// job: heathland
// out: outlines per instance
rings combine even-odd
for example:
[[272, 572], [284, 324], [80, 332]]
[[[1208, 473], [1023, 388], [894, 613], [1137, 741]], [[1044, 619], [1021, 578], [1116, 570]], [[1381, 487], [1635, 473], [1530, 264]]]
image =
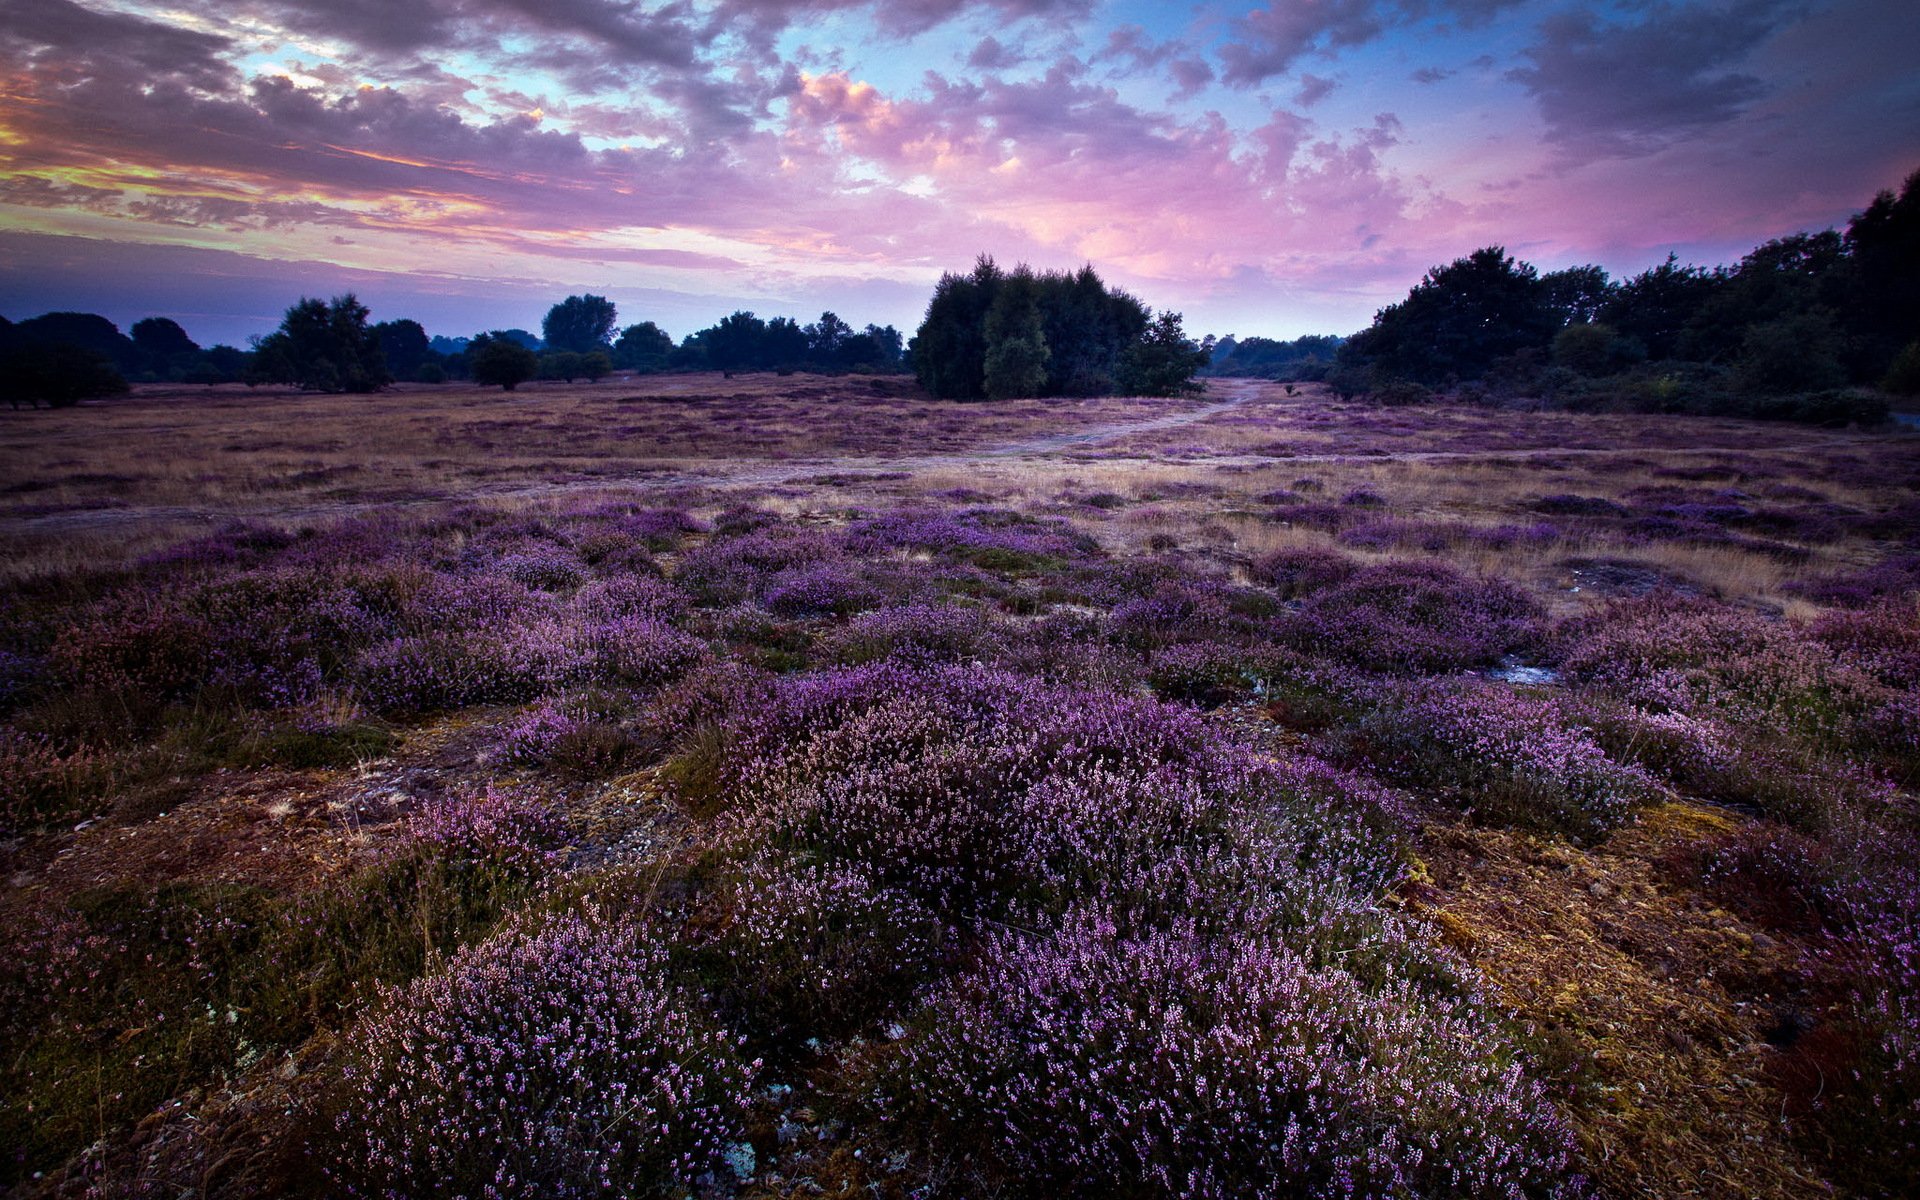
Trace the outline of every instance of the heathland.
[[21, 1195], [1742, 1196], [1911, 1195], [1920, 1167], [1920, 437], [1896, 427], [1837, 429], [1692, 416], [1345, 401], [1318, 383], [1215, 379], [1190, 396], [945, 402], [905, 378], [703, 373], [481, 387], [408, 384], [370, 395], [151, 384], [104, 403], [0, 415], [0, 1186]]

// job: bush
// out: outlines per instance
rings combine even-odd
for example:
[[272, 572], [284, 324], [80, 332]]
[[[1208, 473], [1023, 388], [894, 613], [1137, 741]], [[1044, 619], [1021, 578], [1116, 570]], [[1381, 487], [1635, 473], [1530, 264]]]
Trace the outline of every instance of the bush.
[[1218, 1197], [1281, 1194], [1307, 1196], [1579, 1196], [1573, 1140], [1548, 1099], [1476, 1006], [1394, 981], [1369, 986], [1347, 972], [1314, 966], [1278, 938], [1249, 931], [1209, 939], [1183, 923], [1161, 931], [1128, 932], [1098, 910], [1075, 910], [1051, 934], [996, 933], [980, 965], [940, 992], [904, 1050], [894, 1087], [945, 1153], [969, 1159], [1011, 1194]]
[[725, 1151], [741, 1130], [751, 1071], [735, 1056], [735, 1039], [698, 1017], [698, 1003], [667, 980], [664, 952], [640, 930], [601, 918], [566, 915], [540, 926], [524, 921], [455, 957], [443, 971], [392, 994], [384, 1009], [356, 1031], [334, 1172], [348, 1194], [375, 1197], [652, 1197], [723, 1170]]
[[57, 343], [25, 346], [0, 354], [0, 391], [11, 408], [32, 407], [67, 408], [87, 399], [124, 394], [130, 387], [112, 364], [95, 352], [75, 346]]
[[1542, 633], [1542, 612], [1528, 596], [1501, 580], [1471, 578], [1435, 562], [1394, 562], [1359, 569], [1345, 580], [1310, 597], [1280, 625], [1283, 636], [1306, 650], [1322, 652], [1358, 666], [1381, 670], [1440, 672], [1493, 663], [1506, 653], [1538, 643]]

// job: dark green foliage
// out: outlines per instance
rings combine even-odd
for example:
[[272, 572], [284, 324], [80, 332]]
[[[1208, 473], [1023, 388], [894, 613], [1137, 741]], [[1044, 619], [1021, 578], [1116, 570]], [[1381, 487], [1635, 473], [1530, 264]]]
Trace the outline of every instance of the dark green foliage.
[[1625, 338], [1607, 324], [1595, 322], [1581, 322], [1567, 325], [1553, 339], [1551, 355], [1554, 365], [1584, 376], [1602, 376], [1612, 374], [1645, 357], [1644, 349], [1630, 339]]
[[468, 346], [467, 358], [473, 381], [486, 385], [498, 385], [509, 392], [519, 384], [534, 377], [539, 369], [539, 361], [533, 351], [502, 331], [478, 335]]
[[1606, 270], [1590, 264], [1551, 272], [1541, 277], [1540, 282], [1545, 301], [1561, 326], [1594, 322], [1614, 292]]
[[[1090, 265], [1072, 273], [1036, 273], [1024, 265], [1007, 274], [985, 255], [968, 275], [943, 275], [909, 351], [920, 383], [935, 396], [954, 399], [1020, 396], [1095, 396], [1134, 386], [1153, 388], [1140, 394], [1172, 395], [1184, 391], [1206, 358], [1180, 335], [1171, 341], [1164, 322], [1151, 336], [1155, 346], [1130, 359], [1154, 327], [1149, 310], [1131, 295], [1107, 289]], [[1178, 369], [1183, 356], [1192, 365], [1183, 373]], [[1170, 328], [1178, 331], [1178, 313]]]
[[1032, 272], [1021, 266], [999, 290], [985, 320], [986, 352], [983, 383], [988, 399], [1003, 399], [1036, 395], [1047, 381], [1047, 366], [1051, 352], [1041, 324], [1036, 285]]
[[81, 400], [125, 393], [129, 387], [124, 379], [105, 358], [91, 350], [70, 344], [32, 344], [0, 353], [0, 391], [10, 408], [35, 407], [63, 408], [77, 405]]
[[674, 348], [672, 338], [651, 320], [628, 326], [623, 330], [612, 348], [612, 363], [622, 368], [651, 372], [664, 368]]
[[1644, 346], [1650, 359], [1663, 360], [1674, 357], [1685, 329], [1717, 285], [1713, 274], [1695, 266], [1682, 267], [1671, 253], [1665, 262], [1621, 283], [1601, 309], [1599, 319]]
[[1153, 321], [1142, 336], [1128, 350], [1122, 362], [1119, 384], [1122, 391], [1132, 395], [1164, 396], [1199, 391], [1201, 386], [1194, 381], [1194, 374], [1208, 362], [1208, 352], [1186, 337], [1179, 312], [1163, 311]]
[[134, 324], [130, 330], [133, 354], [137, 362], [135, 369], [139, 375], [160, 379], [181, 379], [193, 372], [200, 364], [200, 348], [175, 321], [162, 317], [149, 317]]
[[1353, 336], [1340, 350], [1341, 362], [1356, 366], [1373, 366], [1387, 373], [1430, 385], [1480, 377], [1495, 360], [1527, 348], [1545, 346], [1559, 326], [1559, 317], [1533, 267], [1515, 260], [1498, 246], [1484, 248], [1447, 266], [1432, 269], [1403, 302], [1379, 311], [1371, 328]]
[[1837, 388], [1845, 382], [1846, 373], [1841, 361], [1842, 337], [1833, 317], [1823, 309], [1782, 316], [1745, 329], [1734, 377], [1736, 385], [1745, 392], [1772, 394], [1815, 391]]
[[1915, 341], [1907, 344], [1892, 361], [1881, 384], [1883, 389], [1893, 394], [1908, 396], [1920, 395], [1920, 341]]
[[1899, 194], [1884, 190], [1848, 224], [1843, 240], [1854, 266], [1853, 292], [1855, 303], [1847, 315], [1848, 327], [1860, 335], [1859, 375], [1868, 379], [1890, 370], [1893, 362], [1920, 334], [1920, 170], [1908, 176]]
[[569, 297], [550, 309], [543, 321], [543, 336], [550, 349], [584, 354], [608, 348], [617, 317], [617, 307], [604, 296], [578, 295]]
[[19, 322], [7, 330], [6, 343], [13, 346], [42, 345], [68, 345], [89, 351], [106, 360], [121, 372], [137, 370], [138, 356], [133, 342], [122, 334], [110, 320], [93, 313], [53, 312]]
[[329, 302], [305, 297], [289, 309], [280, 328], [257, 344], [248, 382], [291, 383], [306, 391], [372, 393], [391, 381], [378, 333], [368, 325], [369, 310], [350, 292]]
[[373, 328], [389, 371], [396, 379], [419, 379], [423, 368], [429, 365], [438, 365], [438, 357], [431, 348], [429, 340], [422, 326], [411, 318], [378, 323]]

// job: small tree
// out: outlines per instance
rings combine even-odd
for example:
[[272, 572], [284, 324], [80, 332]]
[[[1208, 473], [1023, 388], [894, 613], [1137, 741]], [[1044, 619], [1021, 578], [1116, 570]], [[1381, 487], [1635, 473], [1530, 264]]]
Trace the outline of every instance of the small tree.
[[616, 306], [604, 296], [573, 295], [551, 308], [543, 321], [542, 330], [544, 339], [551, 349], [583, 354], [606, 348], [610, 343], [617, 316]]
[[369, 310], [350, 292], [327, 302], [305, 297], [288, 310], [280, 329], [257, 342], [254, 369], [249, 375], [249, 382], [291, 383], [304, 390], [359, 393], [376, 391], [391, 381], [378, 335], [368, 324]]
[[501, 332], [480, 334], [472, 340], [467, 351], [472, 379], [484, 385], [497, 385], [508, 391], [514, 390], [518, 384], [534, 377], [539, 369], [539, 361], [534, 352]]
[[1154, 319], [1140, 339], [1127, 350], [1122, 361], [1120, 385], [1128, 394], [1144, 396], [1174, 396], [1199, 390], [1193, 375], [1208, 363], [1211, 353], [1185, 336], [1180, 312], [1164, 311]]
[[613, 347], [612, 360], [616, 365], [632, 369], [652, 371], [661, 369], [674, 349], [674, 344], [670, 336], [653, 322], [647, 321], [626, 327]]

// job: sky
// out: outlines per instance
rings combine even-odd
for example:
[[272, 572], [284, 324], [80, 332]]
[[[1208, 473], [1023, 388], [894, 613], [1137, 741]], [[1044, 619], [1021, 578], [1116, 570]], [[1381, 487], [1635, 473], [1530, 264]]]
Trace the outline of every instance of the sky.
[[574, 292], [610, 296], [625, 323], [653, 319], [678, 338], [735, 310], [916, 328], [939, 274], [968, 269], [977, 255], [1063, 270], [1086, 262], [1154, 308], [1183, 311], [1189, 332], [1272, 336], [1353, 332], [1435, 266], [1494, 243], [1545, 270], [1591, 262], [1628, 275], [1665, 259], [1722, 264], [1775, 235], [1836, 225], [1920, 166], [1920, 4], [1913, 0], [1291, 0], [1189, 4], [1083, 0], [272, 0], [0, 0], [0, 314], [16, 320], [50, 310], [98, 311], [120, 323], [170, 315], [203, 344], [268, 333], [298, 297], [355, 291], [379, 319], [414, 317], [437, 335], [538, 324], [548, 305]]

